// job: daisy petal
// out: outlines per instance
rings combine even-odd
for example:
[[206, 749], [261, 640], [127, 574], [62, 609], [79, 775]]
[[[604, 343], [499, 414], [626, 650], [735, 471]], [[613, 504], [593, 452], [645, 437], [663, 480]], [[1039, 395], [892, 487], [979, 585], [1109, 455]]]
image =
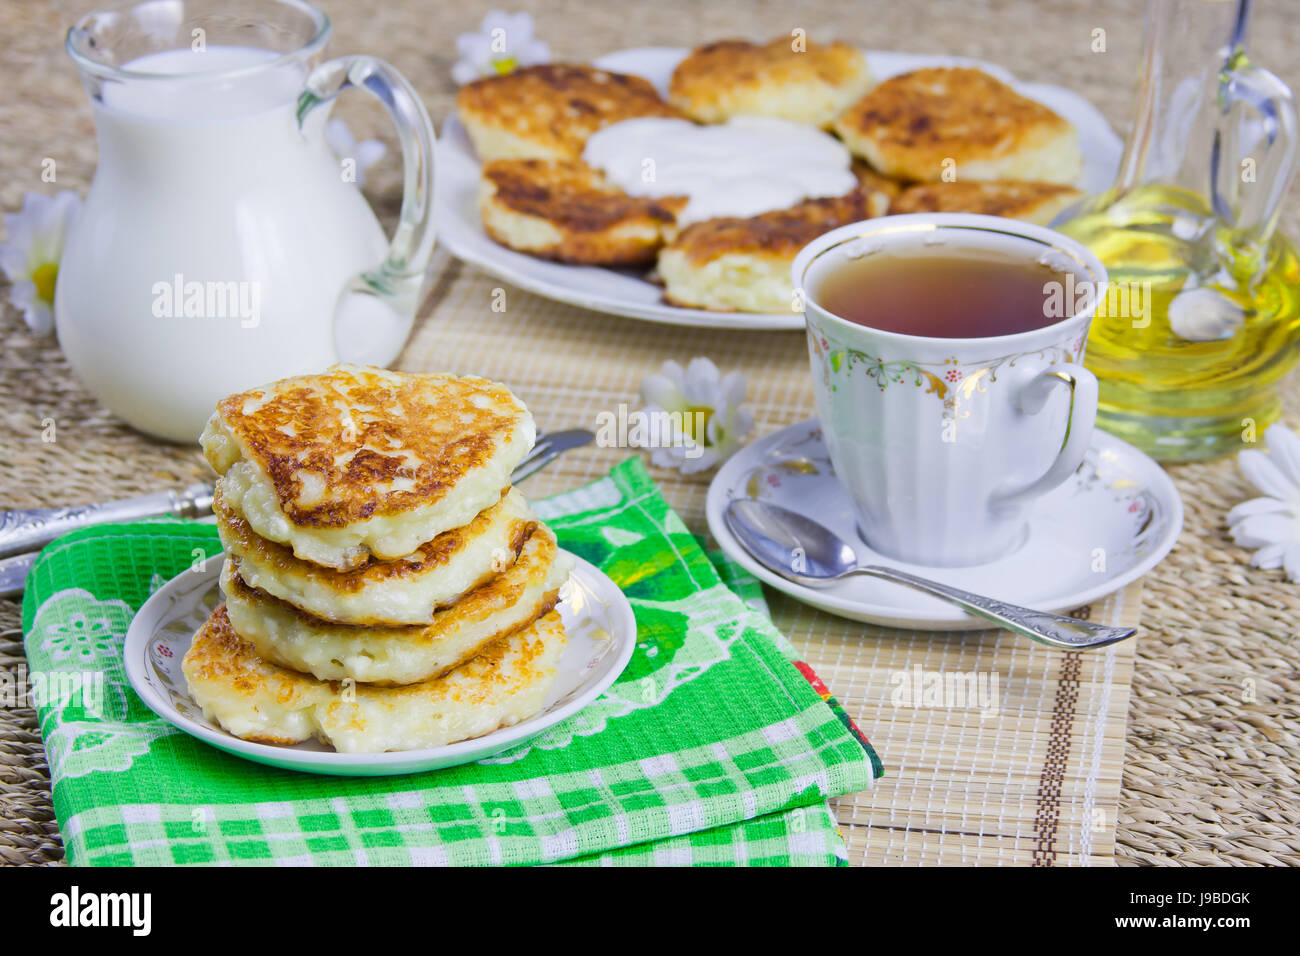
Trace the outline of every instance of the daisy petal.
[[1283, 544], [1274, 544], [1256, 551], [1252, 558], [1252, 566], [1269, 571], [1281, 567], [1285, 548]]
[[1300, 438], [1279, 423], [1275, 423], [1266, 430], [1265, 435], [1271, 459], [1283, 473], [1295, 486], [1300, 487]]
[[729, 425], [729, 430], [737, 442], [743, 441], [747, 437], [754, 427], [754, 418], [743, 406], [735, 409], [733, 419]]
[[683, 462], [680, 469], [682, 473], [687, 475], [702, 472], [708, 470], [717, 464], [719, 457], [716, 450], [707, 448], [698, 454], [693, 448], [690, 456], [683, 455]]
[[53, 315], [51, 307], [42, 300], [38, 299], [24, 310], [24, 320], [34, 333], [38, 335], [47, 335], [54, 329]]
[[500, 29], [508, 39], [510, 35], [514, 18], [509, 14], [500, 10], [492, 10], [485, 15], [480, 26], [480, 34], [490, 38], [493, 31]]
[[723, 420], [721, 415], [715, 414], [709, 417], [705, 430], [705, 436], [706, 446], [717, 447], [723, 444], [724, 437], [728, 437], [727, 422]]
[[719, 371], [712, 361], [704, 357], [696, 357], [690, 361], [686, 369], [683, 381], [683, 392], [695, 403], [700, 403], [698, 400], [710, 397], [715, 393], [720, 379]]
[[509, 53], [514, 54], [531, 42], [533, 34], [533, 20], [531, 15], [525, 11], [507, 17], [506, 24], [506, 39]]
[[355, 148], [355, 156], [358, 166], [362, 168], [368, 168], [383, 158], [386, 153], [386, 145], [378, 140], [366, 140], [357, 144]]
[[653, 373], [644, 377], [641, 383], [640, 392], [642, 399], [649, 405], [657, 406], [659, 409], [680, 411], [685, 408], [686, 402], [676, 382], [667, 375]]
[[1259, 497], [1241, 503], [1233, 507], [1227, 514], [1227, 524], [1232, 525], [1246, 517], [1259, 514], [1288, 514], [1294, 517], [1296, 514], [1294, 505], [1271, 497]]
[[482, 73], [474, 64], [467, 60], [460, 60], [452, 67], [452, 79], [459, 85], [463, 86], [473, 82], [481, 78]]
[[63, 190], [50, 200], [41, 219], [38, 241], [33, 244], [33, 250], [42, 262], [57, 264], [61, 258], [68, 230], [80, 212], [80, 196], [69, 190]]
[[484, 63], [490, 58], [490, 40], [482, 34], [474, 33], [466, 33], [459, 36], [456, 41], [458, 57], [462, 60], [467, 60], [477, 63]]
[[1300, 581], [1300, 541], [1293, 541], [1285, 550], [1283, 555], [1282, 564], [1285, 569], [1288, 580], [1295, 582]]
[[678, 467], [678, 462], [673, 454], [681, 449], [665, 448], [659, 448], [652, 453], [651, 460], [652, 464], [662, 468], [673, 469]]
[[[60, 232], [61, 213], [56, 200], [29, 193], [29, 199], [38, 200], [31, 203], [31, 214], [33, 225], [32, 242], [29, 255], [40, 262], [57, 262], [59, 257], [58, 239]], [[24, 213], [27, 214], [28, 204], [24, 204]]]
[[551, 58], [549, 46], [545, 42], [535, 41], [528, 45], [526, 49], [520, 52], [518, 59], [521, 65], [528, 66], [549, 62]]
[[668, 377], [680, 384], [684, 377], [685, 373], [683, 368], [680, 364], [673, 360], [666, 360], [662, 364], [658, 373]]
[[1260, 491], [1275, 498], [1288, 501], [1300, 501], [1300, 490], [1290, 482], [1276, 464], [1262, 451], [1247, 449], [1238, 455], [1239, 466], [1244, 476]]
[[744, 402], [746, 391], [746, 382], [743, 374], [737, 371], [733, 371], [722, 377], [720, 388], [723, 400], [728, 407], [737, 406]]
[[1271, 514], [1260, 514], [1246, 517], [1230, 528], [1231, 536], [1237, 544], [1250, 548], [1256, 548], [1271, 544], [1286, 543], [1296, 538], [1296, 521], [1288, 517]]
[[0, 268], [11, 282], [18, 281], [27, 277], [29, 272], [27, 254], [25, 248], [11, 242], [0, 244]]

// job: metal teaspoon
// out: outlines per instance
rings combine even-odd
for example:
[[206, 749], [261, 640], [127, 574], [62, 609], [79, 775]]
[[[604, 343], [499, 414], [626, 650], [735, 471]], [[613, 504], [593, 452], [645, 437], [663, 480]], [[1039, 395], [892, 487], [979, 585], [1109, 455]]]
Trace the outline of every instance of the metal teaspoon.
[[863, 574], [891, 581], [938, 597], [992, 623], [1039, 642], [1056, 647], [1074, 649], [1100, 647], [1128, 638], [1136, 632], [1136, 628], [1107, 626], [1022, 607], [955, 588], [887, 566], [862, 564], [853, 548], [828, 528], [794, 511], [752, 499], [732, 500], [724, 514], [726, 525], [748, 551], [762, 566], [783, 578], [808, 587], [826, 587], [852, 574]]

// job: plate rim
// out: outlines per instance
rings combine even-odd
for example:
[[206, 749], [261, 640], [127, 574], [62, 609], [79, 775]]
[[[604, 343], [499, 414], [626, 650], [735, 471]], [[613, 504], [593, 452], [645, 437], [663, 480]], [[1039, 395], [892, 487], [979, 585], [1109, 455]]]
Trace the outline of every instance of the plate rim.
[[[609, 315], [683, 327], [753, 331], [799, 331], [805, 328], [804, 314], [725, 312], [685, 308], [664, 303], [643, 304], [566, 287], [548, 279], [520, 273], [513, 266], [477, 252], [458, 241], [456, 233], [439, 226], [439, 243], [460, 261], [476, 267], [494, 277], [540, 297]], [[1067, 95], [1089, 111], [1111, 136], [1108, 146], [1122, 155], [1123, 141], [1096, 106], [1084, 96], [1062, 85], [1024, 81], [999, 64], [980, 59], [949, 54], [931, 54], [861, 48], [864, 57], [917, 61], [916, 69], [928, 63], [967, 66], [982, 69], [1012, 85], [1017, 91], [1032, 98], [1044, 92]], [[620, 48], [591, 58], [590, 63], [611, 70], [604, 62], [631, 55], [656, 56], [685, 56], [692, 48], [685, 46], [644, 46]], [[435, 161], [441, 164], [453, 138], [467, 136], [454, 107], [443, 120], [435, 148]], [[455, 206], [451, 198], [439, 189], [435, 178], [434, 212]], [[1117, 167], [1121, 156], [1116, 156]]]
[[[194, 573], [187, 569], [169, 579], [143, 603], [132, 618], [123, 643], [124, 665], [130, 688], [155, 715], [178, 730], [227, 753], [259, 763], [297, 771], [340, 776], [379, 776], [423, 772], [476, 762], [528, 741], [586, 707], [619, 679], [635, 651], [637, 634], [635, 616], [626, 595], [604, 572], [581, 557], [565, 551], [576, 561], [572, 574], [599, 581], [616, 598], [610, 602], [616, 624], [611, 651], [615, 655], [606, 672], [565, 703], [544, 714], [475, 738], [436, 747], [374, 753], [339, 753], [335, 751], [302, 751], [286, 746], [245, 741], [220, 728], [214, 729], [181, 713], [160, 697], [145, 672], [148, 644], [156, 631], [157, 619], [169, 603], [179, 581]], [[225, 551], [207, 558], [199, 582], [209, 582], [219, 576]], [[501, 746], [482, 750], [487, 741], [500, 742]]]
[[[788, 581], [763, 567], [749, 555], [726, 526], [722, 514], [727, 502], [724, 493], [742, 467], [742, 456], [764, 451], [788, 433], [821, 425], [818, 416], [812, 416], [779, 429], [747, 445], [720, 468], [710, 483], [706, 500], [706, 519], [711, 533], [728, 556], [768, 585], [802, 603], [841, 617], [903, 630], [948, 631], [971, 631], [997, 629], [986, 622], [954, 609], [952, 619], [939, 618], [898, 608], [848, 599]], [[1058, 612], [1086, 604], [1116, 592], [1142, 577], [1167, 557], [1176, 544], [1184, 521], [1184, 505], [1176, 486], [1166, 471], [1155, 460], [1127, 442], [1099, 428], [1095, 429], [1089, 448], [1110, 447], [1138, 461], [1151, 475], [1150, 485], [1170, 508], [1169, 528], [1157, 540], [1148, 554], [1125, 570], [1088, 589], [1063, 595], [1064, 601], [1044, 609]]]

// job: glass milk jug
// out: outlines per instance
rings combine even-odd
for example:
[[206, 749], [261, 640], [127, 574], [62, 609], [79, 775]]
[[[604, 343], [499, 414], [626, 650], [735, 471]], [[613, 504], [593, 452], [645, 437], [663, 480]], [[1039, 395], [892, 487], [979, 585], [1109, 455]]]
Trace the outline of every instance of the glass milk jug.
[[1300, 266], [1294, 246], [1276, 230], [1279, 212], [1296, 167], [1296, 117], [1290, 90], [1272, 74], [1249, 63], [1243, 50], [1250, 0], [1150, 0], [1145, 25], [1145, 64], [1138, 92], [1138, 114], [1114, 188], [1088, 200], [1058, 229], [1084, 242], [1107, 267], [1112, 287], [1092, 323], [1086, 363], [1102, 383], [1097, 424], [1154, 456], [1166, 460], [1202, 459], [1238, 450], [1281, 414], [1277, 382], [1300, 358]]
[[[298, 0], [153, 0], [86, 15], [68, 33], [67, 48], [91, 97], [99, 148], [99, 166], [60, 263], [54, 308], [60, 344], [81, 381], [110, 409], [143, 432], [174, 441], [194, 443], [219, 397], [289, 375], [316, 372], [339, 360], [386, 364], [396, 356], [408, 335], [434, 243], [432, 204], [434, 129], [414, 90], [391, 66], [369, 56], [350, 56], [321, 63], [330, 28], [325, 14]], [[384, 103], [398, 127], [406, 173], [400, 223], [390, 243], [350, 174], [324, 143], [323, 126], [336, 95], [352, 85], [369, 91]]]

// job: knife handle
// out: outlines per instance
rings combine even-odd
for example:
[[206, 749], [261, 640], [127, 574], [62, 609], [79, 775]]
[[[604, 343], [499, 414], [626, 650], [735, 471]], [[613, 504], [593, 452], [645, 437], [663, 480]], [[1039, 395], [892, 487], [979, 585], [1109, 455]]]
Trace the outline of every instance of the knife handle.
[[201, 517], [211, 512], [213, 490], [211, 485], [198, 484], [181, 491], [164, 491], [117, 501], [89, 505], [0, 511], [0, 557], [39, 549], [61, 535], [76, 529], [100, 523], [127, 521], [170, 515], [187, 518]]
[[39, 556], [39, 552], [30, 552], [0, 559], [0, 599], [17, 597], [23, 593], [27, 576]]

